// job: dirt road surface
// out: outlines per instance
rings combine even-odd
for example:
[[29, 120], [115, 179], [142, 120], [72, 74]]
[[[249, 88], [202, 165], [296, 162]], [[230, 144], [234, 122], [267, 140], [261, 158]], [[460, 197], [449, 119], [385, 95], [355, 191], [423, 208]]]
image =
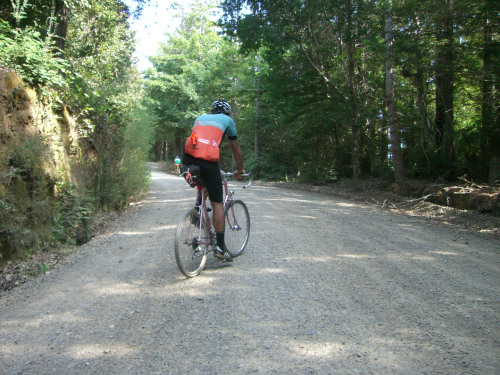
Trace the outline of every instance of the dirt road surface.
[[314, 193], [275, 188], [257, 184], [245, 190], [235, 186], [236, 196], [247, 203], [252, 219], [250, 241], [245, 253], [231, 264], [217, 261], [210, 256], [203, 274], [193, 279], [185, 279], [177, 269], [173, 248], [175, 230], [181, 214], [192, 205], [195, 192], [180, 178], [163, 173], [153, 166], [153, 184], [148, 196], [119, 218], [108, 233], [97, 237], [68, 256], [59, 267], [3, 295], [0, 299], [0, 374], [405, 374], [500, 374], [500, 244], [498, 240], [421, 219]]

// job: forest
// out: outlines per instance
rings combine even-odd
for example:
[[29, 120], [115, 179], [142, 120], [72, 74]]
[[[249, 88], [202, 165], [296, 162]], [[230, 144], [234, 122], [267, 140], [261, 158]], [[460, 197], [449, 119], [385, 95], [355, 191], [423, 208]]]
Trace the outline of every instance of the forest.
[[[179, 154], [197, 116], [209, 112], [212, 101], [224, 97], [231, 105], [247, 170], [252, 170], [257, 179], [331, 184], [344, 179], [360, 180], [374, 177], [402, 183], [407, 180], [455, 181], [459, 179], [496, 185], [500, 178], [500, 2], [492, 0], [469, 1], [461, 0], [274, 0], [174, 1], [168, 5], [181, 26], [166, 34], [155, 55], [149, 57], [152, 66], [144, 71], [137, 70], [136, 43], [130, 21], [140, 18], [144, 7], [161, 3], [150, 0], [0, 0], [0, 70], [14, 72], [56, 113], [68, 112], [72, 120], [76, 141], [92, 151], [92, 157], [81, 156], [78, 162], [90, 171], [85, 187], [70, 187], [55, 173], [49, 178], [51, 186], [51, 229], [42, 242], [33, 232], [38, 218], [15, 207], [20, 204], [7, 185], [35, 174], [41, 152], [28, 159], [15, 149], [0, 155], [7, 169], [0, 177], [0, 244], [10, 243], [16, 250], [61, 241], [77, 242], [77, 228], [85, 228], [92, 211], [120, 209], [147, 190], [149, 180], [147, 161], [171, 160]], [[231, 150], [226, 141], [221, 147], [221, 168], [231, 169]], [[47, 173], [31, 180], [31, 192], [46, 188]], [[32, 232], [32, 243], [13, 240]], [[15, 211], [17, 219], [8, 221]]]
[[341, 178], [359, 179], [373, 176], [400, 181], [409, 178], [453, 181], [460, 177], [475, 181], [495, 183], [499, 175], [500, 139], [499, 92], [499, 3], [494, 1], [384, 1], [324, 0], [250, 1], [226, 0], [221, 3], [223, 12], [218, 24], [211, 27], [207, 8], [196, 2], [175, 35], [171, 35], [152, 60], [154, 67], [145, 74], [148, 102], [163, 126], [156, 136], [157, 158], [161, 155], [162, 139], [178, 153], [194, 117], [207, 108], [214, 96], [225, 97], [231, 104], [248, 167], [264, 178], [281, 179], [286, 176], [308, 181], [335, 181]]

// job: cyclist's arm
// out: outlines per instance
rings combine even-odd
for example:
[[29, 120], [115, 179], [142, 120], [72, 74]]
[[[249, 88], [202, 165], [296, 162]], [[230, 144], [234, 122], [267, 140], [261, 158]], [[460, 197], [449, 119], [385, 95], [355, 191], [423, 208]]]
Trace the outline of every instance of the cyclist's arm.
[[231, 146], [233, 155], [238, 169], [239, 174], [244, 173], [243, 162], [243, 158], [241, 150], [238, 142], [236, 138], [232, 140], [230, 139], [229, 141]]

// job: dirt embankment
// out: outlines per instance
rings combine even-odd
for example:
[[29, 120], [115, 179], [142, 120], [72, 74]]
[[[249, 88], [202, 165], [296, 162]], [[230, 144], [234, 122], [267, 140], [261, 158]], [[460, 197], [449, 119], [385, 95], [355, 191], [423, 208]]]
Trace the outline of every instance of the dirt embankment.
[[[39, 98], [36, 92], [26, 86], [16, 74], [0, 68], [0, 265], [6, 260], [15, 259], [42, 250], [48, 250], [57, 239], [53, 232], [56, 226], [54, 222], [57, 218], [57, 202], [64, 192], [82, 190], [90, 188], [92, 183], [91, 164], [94, 154], [91, 144], [77, 132], [75, 120], [64, 106], [51, 104], [48, 98]], [[30, 275], [37, 272], [29, 269]], [[9, 285], [9, 280], [3, 281]]]

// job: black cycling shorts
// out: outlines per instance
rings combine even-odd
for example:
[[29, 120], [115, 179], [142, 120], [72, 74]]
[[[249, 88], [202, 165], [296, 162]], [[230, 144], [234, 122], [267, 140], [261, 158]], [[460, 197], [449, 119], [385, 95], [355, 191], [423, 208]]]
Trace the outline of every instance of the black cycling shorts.
[[183, 165], [196, 165], [200, 167], [201, 172], [201, 176], [203, 179], [208, 192], [209, 198], [211, 202], [219, 203], [223, 203], [223, 192], [222, 179], [219, 165], [218, 161], [214, 162], [210, 162], [205, 160], [195, 158], [188, 154], [184, 153], [182, 157], [182, 161]]

